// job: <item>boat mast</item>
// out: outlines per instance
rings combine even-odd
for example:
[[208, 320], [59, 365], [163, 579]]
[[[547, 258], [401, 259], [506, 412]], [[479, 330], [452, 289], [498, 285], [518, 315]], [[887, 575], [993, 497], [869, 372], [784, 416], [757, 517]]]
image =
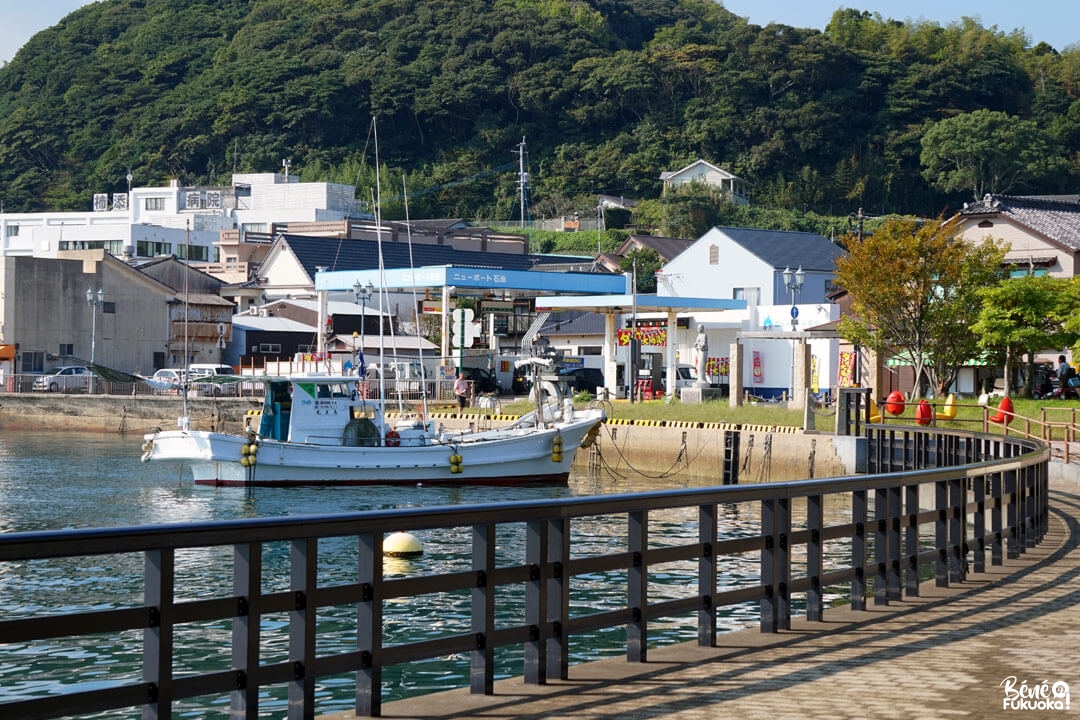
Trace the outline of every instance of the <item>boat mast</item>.
[[182, 398], [182, 417], [180, 422], [182, 429], [187, 430], [189, 426], [188, 393], [190, 386], [189, 316], [190, 312], [189, 299], [190, 219], [185, 224], [185, 257], [183, 270], [184, 274], [183, 317], [184, 339], [183, 344], [184, 364], [184, 380], [181, 386]]
[[[411, 275], [412, 293], [412, 304], [414, 311], [418, 313], [419, 303], [416, 286], [415, 265], [412, 252], [411, 226], [409, 212], [406, 181], [403, 174], [402, 178], [406, 228]], [[422, 338], [419, 319], [419, 313], [415, 317], [415, 334], [417, 341], [417, 349], [420, 367], [420, 380], [422, 412], [424, 418], [428, 418], [428, 398], [426, 390], [426, 373], [423, 358]]]
[[383, 321], [386, 316], [385, 297], [385, 270], [382, 246], [381, 203], [381, 187], [377, 130], [376, 120], [372, 116], [372, 125], [374, 148], [376, 184], [374, 202], [378, 255], [379, 289], [379, 314], [380, 330], [379, 334], [380, 352], [380, 396], [380, 405], [385, 411], [385, 382], [386, 374], [385, 351], [385, 335], [383, 325]]

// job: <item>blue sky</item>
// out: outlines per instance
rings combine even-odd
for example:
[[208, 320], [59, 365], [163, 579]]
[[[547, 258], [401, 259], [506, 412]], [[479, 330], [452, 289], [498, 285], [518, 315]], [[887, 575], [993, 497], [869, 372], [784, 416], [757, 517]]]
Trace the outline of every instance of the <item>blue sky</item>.
[[[883, 17], [901, 20], [927, 20], [945, 25], [966, 15], [977, 17], [984, 26], [996, 26], [1000, 31], [1009, 32], [1016, 28], [1023, 28], [1034, 44], [1044, 41], [1059, 49], [1080, 42], [1080, 26], [1075, 21], [1079, 12], [1076, 3], [1063, 0], [1040, 0], [1029, 6], [1016, 0], [983, 0], [979, 2], [951, 0], [866, 0], [861, 3], [852, 3], [845, 6], [879, 12]], [[85, 0], [5, 0], [0, 25], [0, 62], [7, 62], [32, 35], [55, 24], [72, 10], [89, 3]], [[823, 28], [835, 10], [845, 4], [836, 0], [725, 0], [723, 4], [734, 13], [760, 25], [777, 22], [798, 27]]]

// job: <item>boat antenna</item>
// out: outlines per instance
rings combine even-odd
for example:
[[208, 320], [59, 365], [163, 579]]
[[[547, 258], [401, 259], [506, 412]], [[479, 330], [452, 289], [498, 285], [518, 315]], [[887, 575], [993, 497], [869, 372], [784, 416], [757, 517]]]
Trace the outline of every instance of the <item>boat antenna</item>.
[[412, 306], [416, 314], [415, 331], [420, 368], [420, 375], [421, 401], [423, 418], [428, 418], [428, 402], [425, 367], [419, 318], [419, 300], [417, 294], [415, 266], [413, 252], [407, 190], [405, 176], [402, 175], [403, 193], [409, 262], [411, 274], [412, 296]]
[[183, 415], [182, 423], [184, 431], [188, 429], [189, 416], [188, 411], [188, 391], [190, 387], [189, 321], [189, 276], [190, 240], [190, 220], [185, 221], [185, 259], [183, 267], [184, 276], [183, 315], [184, 341], [183, 345], [184, 363], [184, 380], [181, 386]]
[[373, 115], [372, 120], [376, 186], [374, 192], [373, 201], [375, 213], [379, 282], [379, 314], [380, 331], [379, 335], [380, 347], [380, 404], [385, 410], [385, 377], [386, 373], [385, 354], [385, 334], [383, 330], [383, 321], [385, 317], [385, 288], [386, 284], [385, 269], [382, 245], [381, 190], [380, 169], [376, 121]]

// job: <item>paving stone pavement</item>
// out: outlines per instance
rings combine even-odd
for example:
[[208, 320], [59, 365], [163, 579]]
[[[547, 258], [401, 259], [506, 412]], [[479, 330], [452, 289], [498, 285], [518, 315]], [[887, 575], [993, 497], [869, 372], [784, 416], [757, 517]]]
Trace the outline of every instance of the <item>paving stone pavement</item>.
[[[649, 651], [649, 662], [630, 664], [621, 659], [609, 659], [570, 667], [570, 679], [533, 687], [516, 678], [496, 682], [494, 696], [473, 695], [463, 689], [384, 704], [383, 718], [501, 719], [566, 718], [593, 720], [760, 718], [769, 720], [863, 718], [908, 720], [966, 718], [1080, 719], [1080, 482], [1052, 481], [1049, 532], [1040, 545], [983, 574], [970, 573], [965, 581], [945, 589], [924, 583], [919, 595], [861, 611], [829, 608], [821, 624], [793, 618], [791, 630], [765, 635], [754, 629], [722, 634], [715, 649], [683, 644]], [[1006, 678], [1015, 678], [1014, 686], [1067, 683], [1071, 691], [1068, 709], [1019, 710], [1004, 707]]]

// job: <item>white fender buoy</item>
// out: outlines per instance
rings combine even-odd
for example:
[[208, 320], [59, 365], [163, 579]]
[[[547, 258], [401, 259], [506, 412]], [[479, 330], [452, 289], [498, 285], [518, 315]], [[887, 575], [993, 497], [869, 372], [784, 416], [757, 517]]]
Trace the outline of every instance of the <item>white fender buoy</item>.
[[385, 538], [383, 544], [383, 552], [385, 556], [406, 558], [417, 557], [423, 555], [423, 547], [419, 540], [414, 536], [408, 533], [402, 532], [394, 532]]

